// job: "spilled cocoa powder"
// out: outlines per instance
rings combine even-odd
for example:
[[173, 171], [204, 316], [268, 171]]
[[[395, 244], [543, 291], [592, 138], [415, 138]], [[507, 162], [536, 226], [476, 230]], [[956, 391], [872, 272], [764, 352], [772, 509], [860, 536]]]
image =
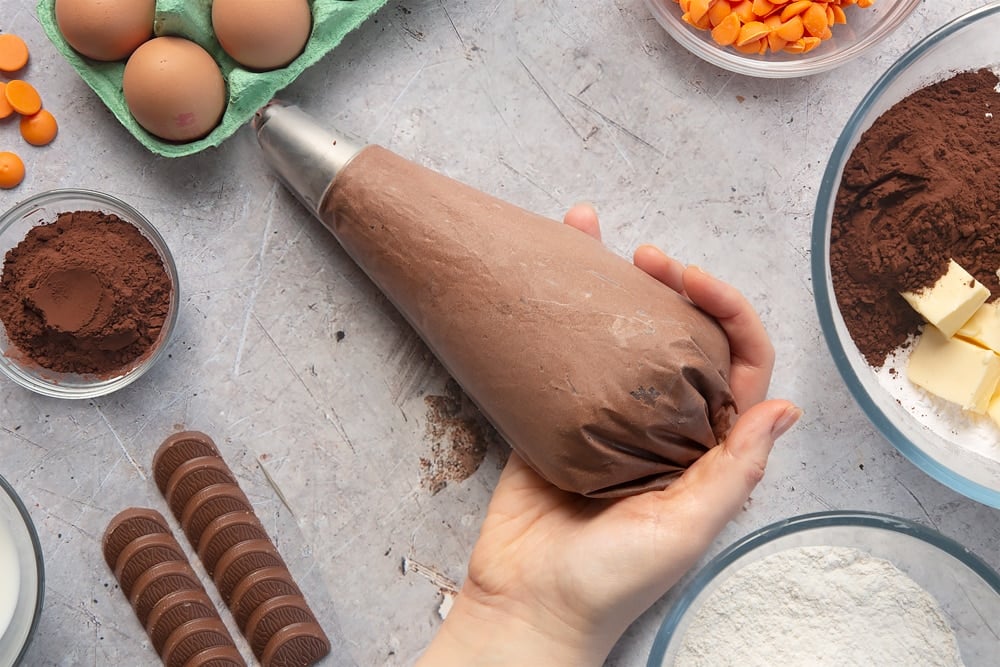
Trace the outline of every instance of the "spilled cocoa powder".
[[7, 335], [19, 355], [45, 369], [65, 373], [108, 375], [125, 370], [146, 356], [157, 342], [167, 317], [174, 287], [154, 246], [133, 224], [116, 216], [95, 211], [78, 211], [59, 214], [54, 222], [33, 227], [22, 242], [7, 252], [0, 277], [0, 318]]
[[836, 300], [852, 338], [869, 364], [881, 368], [890, 352], [905, 344], [911, 334], [916, 334], [923, 321], [898, 293], [932, 286], [946, 271], [949, 259], [953, 259], [990, 290], [994, 299], [1000, 294], [1000, 209], [1000, 98], [997, 75], [988, 70], [965, 72], [918, 90], [883, 113], [863, 135], [845, 166], [832, 220], [830, 262]]
[[449, 481], [463, 481], [476, 472], [484, 460], [490, 447], [503, 442], [496, 430], [462, 390], [454, 379], [449, 379], [445, 386], [445, 395], [431, 395], [424, 398], [427, 409], [426, 436], [431, 444], [431, 455], [420, 459], [423, 486], [435, 494], [441, 491]]

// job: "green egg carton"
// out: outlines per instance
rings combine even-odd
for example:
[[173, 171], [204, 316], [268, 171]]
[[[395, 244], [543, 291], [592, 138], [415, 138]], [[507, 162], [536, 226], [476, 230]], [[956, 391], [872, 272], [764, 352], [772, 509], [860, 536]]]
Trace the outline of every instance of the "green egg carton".
[[157, 0], [153, 34], [160, 36], [170, 35], [184, 37], [198, 43], [216, 59], [226, 80], [228, 89], [228, 104], [219, 125], [203, 139], [185, 143], [166, 142], [144, 130], [130, 114], [123, 96], [122, 83], [125, 61], [98, 62], [80, 55], [64, 40], [55, 20], [55, 0], [40, 0], [37, 5], [38, 18], [49, 39], [122, 124], [139, 142], [153, 153], [166, 157], [182, 157], [219, 145], [245, 123], [280, 90], [288, 85], [303, 71], [336, 47], [348, 33], [355, 29], [385, 4], [386, 0], [310, 0], [313, 22], [310, 37], [302, 53], [286, 67], [266, 72], [254, 72], [243, 68], [225, 53], [214, 36], [211, 26], [211, 0]]

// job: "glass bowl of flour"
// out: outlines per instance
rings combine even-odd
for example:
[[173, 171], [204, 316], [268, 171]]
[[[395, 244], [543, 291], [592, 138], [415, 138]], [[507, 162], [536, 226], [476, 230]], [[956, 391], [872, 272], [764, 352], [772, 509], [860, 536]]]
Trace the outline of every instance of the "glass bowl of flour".
[[25, 506], [7, 480], [0, 476], [0, 665], [15, 665], [20, 663], [34, 634], [41, 613], [44, 587], [44, 572], [42, 554], [36, 531]]
[[795, 666], [824, 667], [996, 666], [1000, 650], [1000, 576], [975, 555], [949, 538], [913, 522], [881, 514], [837, 511], [803, 515], [778, 522], [746, 536], [717, 556], [692, 579], [665, 618], [654, 641], [647, 667], [754, 667]]
[[[1000, 297], [1000, 240], [1000, 190], [996, 186], [996, 166], [1000, 157], [1000, 63], [1000, 3], [995, 2], [955, 19], [914, 46], [877, 81], [851, 116], [835, 146], [822, 179], [813, 222], [811, 253], [813, 286], [819, 320], [832, 357], [851, 394], [873, 424], [904, 456], [939, 482], [979, 502], [1000, 508], [1000, 423], [971, 401], [967, 410], [911, 382], [910, 356], [928, 326], [900, 293], [929, 290], [953, 259], [989, 290], [991, 303]], [[976, 387], [972, 371], [956, 364], [935, 375], [945, 384], [953, 379], [962, 391]]]

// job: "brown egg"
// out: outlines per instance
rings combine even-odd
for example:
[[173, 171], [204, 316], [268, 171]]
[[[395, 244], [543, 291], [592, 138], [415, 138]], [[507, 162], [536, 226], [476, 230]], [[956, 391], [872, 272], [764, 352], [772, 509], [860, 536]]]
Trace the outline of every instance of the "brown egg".
[[284, 67], [300, 54], [308, 40], [311, 28], [311, 14], [308, 0], [214, 0], [212, 7], [212, 19], [213, 29], [222, 48], [235, 60], [247, 68], [254, 70], [268, 70]]
[[178, 37], [159, 37], [146, 42], [133, 53], [125, 67], [122, 84], [124, 97], [130, 111], [137, 122], [149, 132], [163, 139], [179, 142], [191, 141], [206, 136], [219, 122], [226, 107], [226, 84], [219, 66], [208, 52], [194, 42]]
[[141, 44], [152, 37], [155, 8], [155, 0], [56, 0], [54, 8], [57, 24], [61, 33], [71, 47], [86, 57], [102, 61], [114, 61], [126, 58]]

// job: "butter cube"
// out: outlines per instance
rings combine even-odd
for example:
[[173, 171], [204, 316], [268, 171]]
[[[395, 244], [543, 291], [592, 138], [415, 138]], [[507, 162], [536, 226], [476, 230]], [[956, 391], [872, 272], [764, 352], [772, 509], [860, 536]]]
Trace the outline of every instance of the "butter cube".
[[984, 303], [975, 313], [958, 331], [956, 335], [979, 345], [990, 349], [996, 352], [1000, 352], [1000, 302]]
[[963, 408], [979, 414], [985, 414], [1000, 381], [1000, 357], [994, 352], [957, 338], [949, 338], [932, 326], [926, 326], [910, 356], [907, 372], [910, 381], [939, 397], [959, 405]]
[[971, 318], [978, 308], [986, 302], [990, 295], [990, 291], [953, 260], [949, 260], [948, 270], [933, 286], [914, 292], [902, 292], [902, 297], [926, 320], [937, 328], [947, 337], [951, 337]]

